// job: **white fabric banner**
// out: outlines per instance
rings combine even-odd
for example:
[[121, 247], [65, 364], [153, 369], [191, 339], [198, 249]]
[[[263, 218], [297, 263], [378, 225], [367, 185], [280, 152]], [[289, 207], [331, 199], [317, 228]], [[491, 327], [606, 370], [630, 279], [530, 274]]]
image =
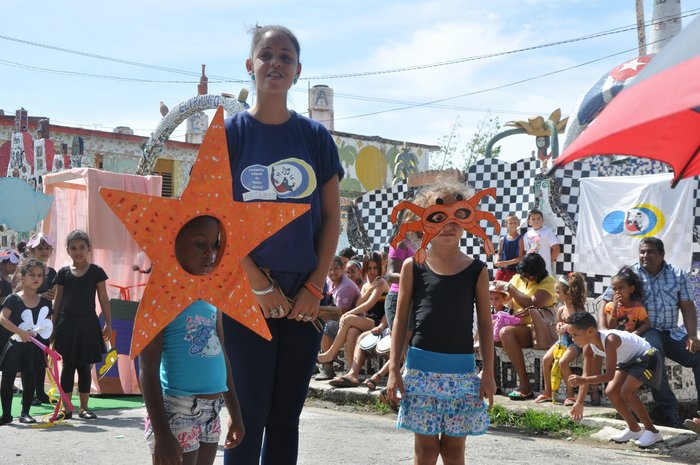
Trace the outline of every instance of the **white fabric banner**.
[[656, 237], [662, 240], [665, 246], [665, 261], [687, 271], [691, 266], [694, 216], [692, 193], [697, 181], [691, 179], [681, 181], [675, 189], [670, 188], [672, 173], [657, 174], [659, 175], [586, 178], [580, 180], [579, 210], [577, 232], [575, 243], [575, 270], [588, 274], [613, 275], [622, 265], [630, 265], [638, 261], [638, 249], [640, 240], [645, 237]]

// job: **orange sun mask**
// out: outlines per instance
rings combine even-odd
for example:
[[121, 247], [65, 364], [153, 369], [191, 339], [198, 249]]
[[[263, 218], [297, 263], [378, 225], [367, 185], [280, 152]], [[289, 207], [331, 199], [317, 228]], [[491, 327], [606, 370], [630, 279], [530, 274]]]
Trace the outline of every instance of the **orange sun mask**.
[[479, 223], [483, 219], [492, 223], [498, 235], [500, 232], [500, 224], [492, 213], [477, 210], [478, 203], [486, 194], [496, 198], [496, 188], [489, 188], [479, 192], [466, 201], [459, 193], [456, 197], [457, 201], [449, 205], [444, 205], [443, 199], [437, 198], [436, 204], [424, 208], [407, 201], [402, 201], [393, 208], [391, 217], [392, 223], [396, 223], [399, 213], [404, 210], [409, 210], [419, 217], [419, 219], [402, 223], [396, 236], [392, 242], [392, 246], [397, 247], [398, 243], [404, 239], [407, 233], [412, 232], [416, 233], [423, 232], [423, 237], [420, 248], [416, 252], [415, 259], [417, 263], [423, 263], [426, 257], [426, 248], [432, 239], [438, 235], [447, 224], [456, 223], [469, 233], [473, 234], [483, 239], [485, 252], [489, 255], [493, 254], [495, 250], [491, 241]]

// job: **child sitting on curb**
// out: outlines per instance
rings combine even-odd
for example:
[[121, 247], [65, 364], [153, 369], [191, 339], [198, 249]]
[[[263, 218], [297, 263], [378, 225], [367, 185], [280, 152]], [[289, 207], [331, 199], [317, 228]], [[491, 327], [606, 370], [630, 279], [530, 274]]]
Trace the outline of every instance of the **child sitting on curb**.
[[[633, 333], [616, 330], [598, 330], [596, 321], [590, 313], [575, 313], [567, 320], [568, 330], [576, 344], [584, 348], [584, 363], [583, 376], [571, 375], [568, 381], [573, 386], [580, 386], [578, 397], [570, 413], [575, 422], [583, 418], [584, 400], [588, 390], [588, 384], [607, 383], [606, 394], [618, 412], [627, 423], [627, 427], [620, 435], [610, 438], [619, 444], [634, 440], [639, 447], [648, 447], [663, 440], [661, 432], [656, 429], [644, 405], [638, 396], [638, 391], [642, 384], [646, 384], [654, 389], [658, 389], [663, 368], [663, 360], [658, 353], [647, 341]], [[605, 373], [593, 376], [589, 375], [591, 365], [595, 356], [604, 357], [606, 362]], [[644, 430], [640, 427], [634, 415], [638, 417], [644, 425]]]

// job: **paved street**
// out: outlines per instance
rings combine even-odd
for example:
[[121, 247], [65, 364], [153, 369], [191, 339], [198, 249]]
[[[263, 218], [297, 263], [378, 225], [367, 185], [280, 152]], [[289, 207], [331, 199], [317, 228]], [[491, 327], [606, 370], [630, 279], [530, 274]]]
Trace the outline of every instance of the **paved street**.
[[[52, 428], [36, 429], [15, 423], [0, 428], [0, 463], [18, 465], [93, 463], [103, 465], [147, 464], [150, 459], [142, 434], [143, 409], [98, 412], [101, 416], [95, 421], [73, 420]], [[392, 465], [412, 464], [412, 434], [394, 429], [394, 415], [379, 416], [370, 414], [359, 414], [313, 406], [306, 408], [302, 416], [302, 436], [299, 465], [381, 464]], [[689, 462], [639, 451], [634, 447], [611, 446], [601, 443], [578, 441], [574, 442], [531, 437], [503, 431], [492, 431], [489, 435], [467, 439], [467, 463], [471, 465], [502, 463], [544, 465], [556, 458], [557, 465], [571, 465], [611, 463], [620, 464], [696, 463], [699, 458], [687, 457]], [[216, 463], [223, 464], [221, 451]]]

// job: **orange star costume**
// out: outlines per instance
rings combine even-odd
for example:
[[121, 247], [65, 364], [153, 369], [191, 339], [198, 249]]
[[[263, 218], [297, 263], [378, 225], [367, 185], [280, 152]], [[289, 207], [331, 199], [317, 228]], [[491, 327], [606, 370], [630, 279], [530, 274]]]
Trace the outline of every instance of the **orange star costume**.
[[[161, 330], [196, 299], [205, 300], [261, 336], [270, 340], [271, 334], [253, 295], [246, 274], [239, 262], [260, 243], [310, 209], [309, 205], [274, 202], [237, 202], [233, 200], [230, 167], [224, 127], [223, 108], [219, 107], [205, 136], [192, 169], [189, 182], [180, 199], [171, 199], [104, 188], [100, 189], [100, 194], [151, 260], [153, 267], [136, 315], [130, 353], [134, 359]], [[181, 228], [191, 219], [204, 215], [213, 216], [219, 220], [221, 227], [220, 246], [212, 272], [206, 275], [192, 275], [183, 270], [175, 256], [175, 239]]]

